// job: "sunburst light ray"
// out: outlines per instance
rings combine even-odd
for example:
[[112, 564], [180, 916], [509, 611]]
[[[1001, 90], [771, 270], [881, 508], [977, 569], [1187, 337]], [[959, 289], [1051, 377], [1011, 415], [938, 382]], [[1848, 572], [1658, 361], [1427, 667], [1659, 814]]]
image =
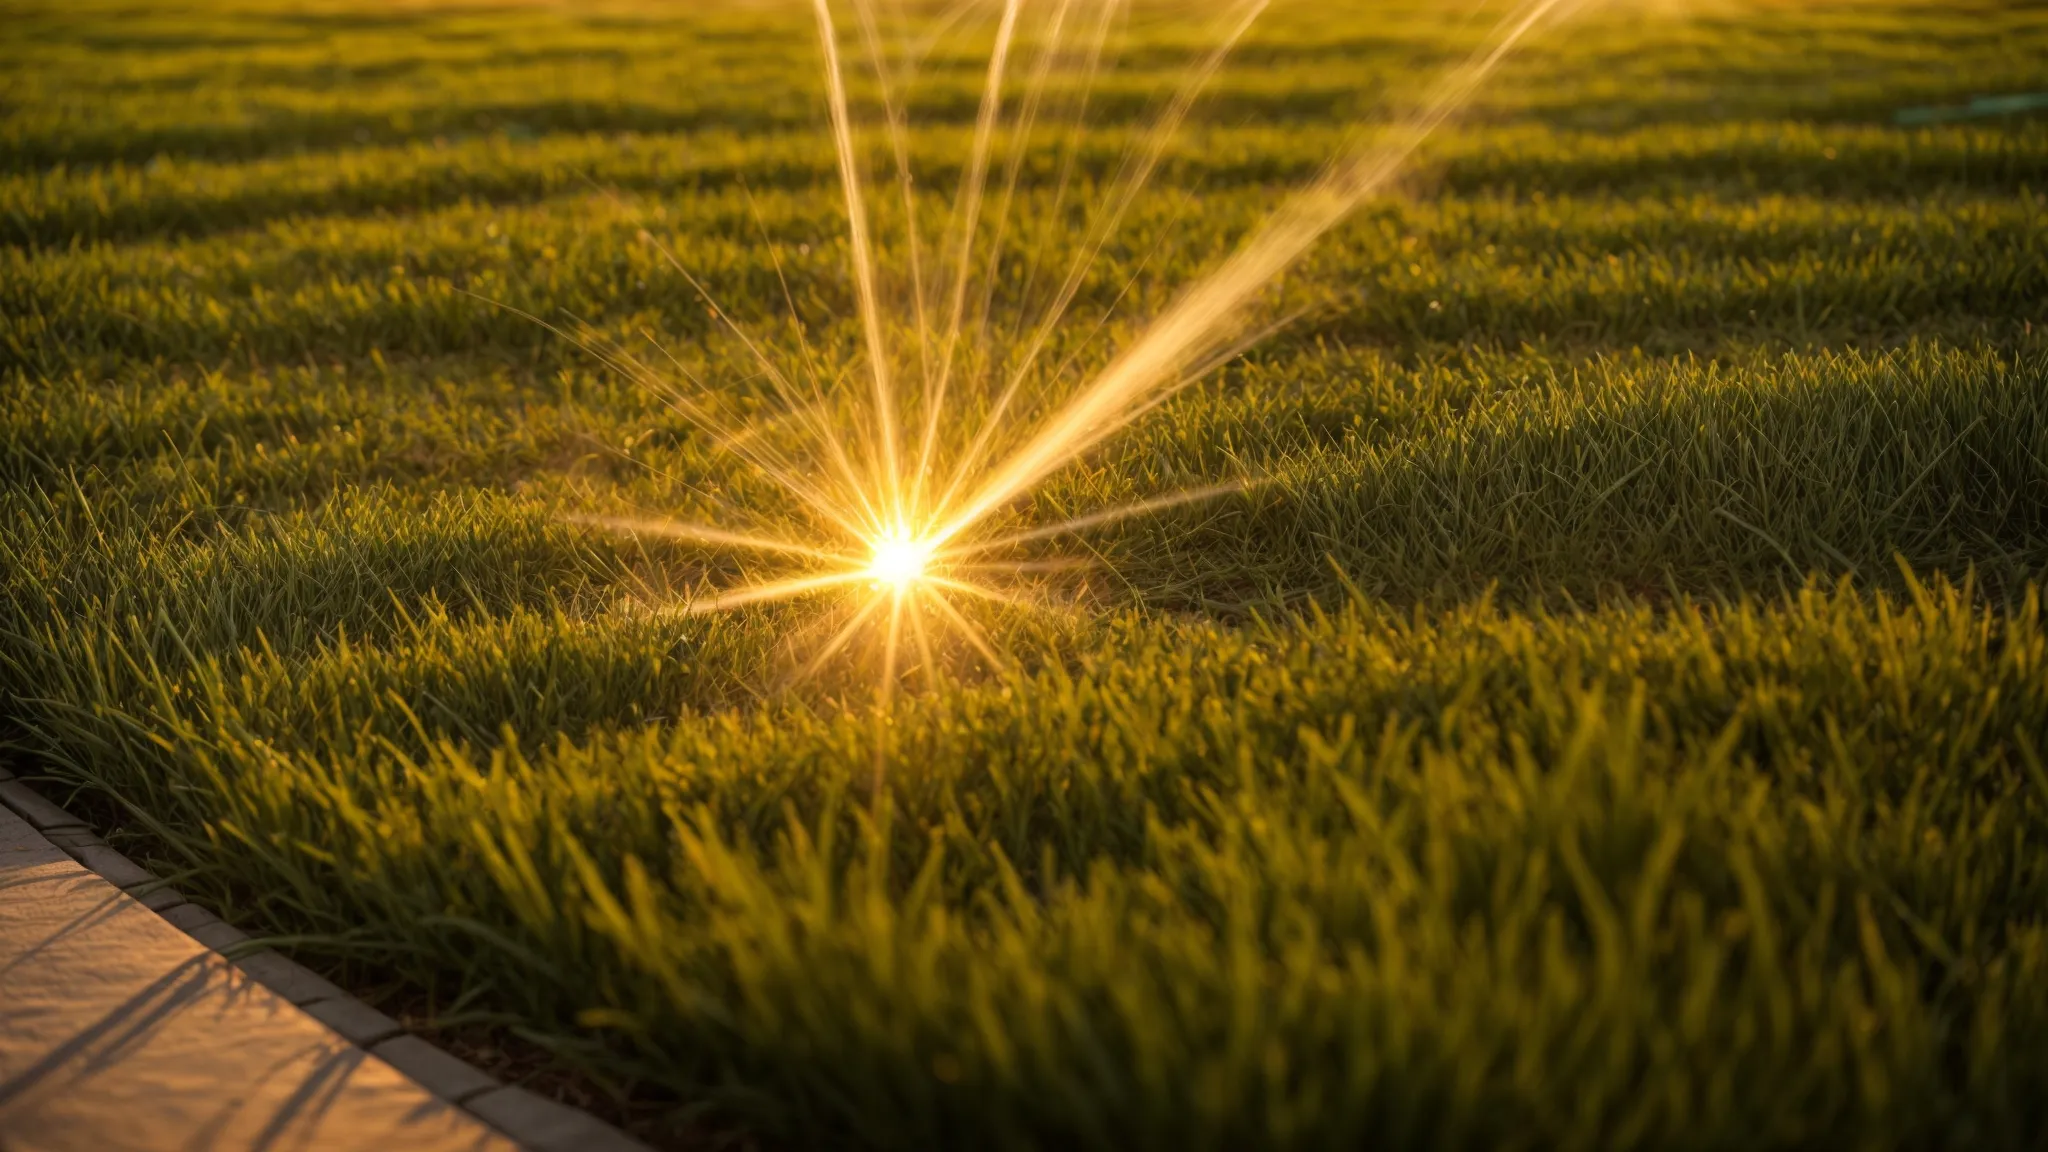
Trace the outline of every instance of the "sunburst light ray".
[[687, 614], [698, 615], [729, 611], [745, 606], [793, 598], [858, 582], [864, 578], [864, 573], [857, 571], [842, 571], [813, 576], [790, 578], [740, 586], [709, 597], [688, 602], [684, 609]]
[[1129, 422], [1129, 409], [1234, 330], [1233, 321], [1250, 297], [1267, 285], [1368, 196], [1384, 188], [1426, 138], [1468, 102], [1479, 85], [1534, 26], [1575, 0], [1529, 0], [1497, 30], [1492, 40], [1439, 82], [1420, 113], [1388, 140], [1333, 163], [1319, 179], [1289, 201], [1216, 271], [1185, 289], [1177, 301], [1017, 452], [1001, 464], [959, 510], [950, 512], [933, 535], [944, 541], [952, 538]]
[[971, 555], [1053, 538], [1179, 506], [1214, 500], [1248, 490], [1255, 482], [1248, 480], [1236, 480], [1148, 498], [1128, 504], [1120, 505], [1037, 528], [962, 545], [948, 551], [953, 554]]
[[854, 563], [851, 557], [801, 543], [659, 517], [622, 517], [572, 514], [563, 518], [568, 522], [592, 526], [627, 535], [652, 535], [748, 550], [785, 554], [840, 565]]
[[847, 214], [850, 255], [873, 389], [874, 413], [878, 443], [878, 479], [900, 518], [901, 514], [901, 471], [897, 453], [896, 408], [875, 281], [875, 268], [854, 133], [848, 105], [829, 0], [814, 0], [814, 10], [824, 57], [833, 138]]
[[[1580, 0], [1521, 0], [1476, 49], [1427, 88], [1413, 115], [1335, 159], [1118, 347], [1091, 353], [1123, 301], [1167, 238], [1158, 239], [1100, 316], [1073, 316], [1097, 260], [1117, 236], [1203, 94], [1270, 0], [1228, 0], [1214, 9], [1213, 40], [1173, 81], [1080, 221], [1070, 261], [1040, 272], [1083, 152], [1082, 125], [1097, 76], [1113, 61], [1112, 31], [1129, 13], [1129, 0], [966, 0], [917, 33], [901, 8], [891, 10], [895, 36], [872, 0], [844, 0], [857, 52], [842, 57], [834, 0], [812, 0], [857, 318], [858, 349], [830, 372], [806, 336], [779, 255], [764, 233], [797, 344], [797, 371], [786, 371], [767, 342], [738, 323], [668, 245], [647, 237], [759, 373], [789, 421], [773, 435], [731, 423], [625, 350], [563, 332], [609, 366], [648, 387], [734, 458], [775, 483], [855, 545], [851, 550], [762, 527], [642, 516], [579, 516], [577, 522], [621, 533], [670, 537], [718, 551], [753, 553], [799, 569], [700, 594], [681, 607], [691, 615], [730, 611], [801, 598], [836, 597], [851, 609], [796, 676], [807, 680], [875, 625], [876, 703], [886, 714], [903, 680], [938, 682], [942, 638], [957, 637], [996, 669], [1007, 665], [985, 628], [960, 609], [966, 599], [1031, 611], [1058, 606], [1042, 586], [1104, 561], [1041, 555], [1039, 546], [1118, 522], [1245, 493], [1257, 480], [1241, 477], [1148, 497], [1042, 524], [1019, 523], [1018, 503], [1064, 467], [1287, 324], [1292, 315], [1262, 328], [1247, 319], [1254, 299], [1366, 198], [1382, 190], [1528, 34]], [[988, 45], [959, 183], [931, 242], [923, 235], [907, 125], [920, 61], [958, 34]], [[1056, 139], [1052, 211], [1034, 238], [1017, 232], [1024, 264], [1012, 322], [993, 323], [1023, 173], [1043, 116], [1064, 107], [1074, 120]], [[875, 105], [901, 207], [900, 268], [885, 271], [863, 170], [866, 148], [848, 64], [866, 71], [859, 108]], [[705, 383], [675, 360], [676, 375], [709, 396]], [[964, 34], [954, 26], [978, 10], [990, 19]], [[1083, 353], [1101, 357], [1101, 370], [1082, 374]]]

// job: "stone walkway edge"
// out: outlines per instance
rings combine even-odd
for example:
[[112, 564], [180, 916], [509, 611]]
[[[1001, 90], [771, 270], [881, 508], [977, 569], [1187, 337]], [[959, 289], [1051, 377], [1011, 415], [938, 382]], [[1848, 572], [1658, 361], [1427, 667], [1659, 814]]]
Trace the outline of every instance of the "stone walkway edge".
[[108, 845], [62, 808], [41, 796], [6, 768], [0, 766], [0, 802], [73, 859], [231, 963], [252, 979], [352, 1044], [394, 1068], [430, 1094], [473, 1115], [518, 1144], [538, 1152], [651, 1152], [644, 1144], [587, 1113], [501, 1081], [411, 1033], [398, 1022], [310, 970], [265, 947], [248, 948], [251, 938], [181, 895]]

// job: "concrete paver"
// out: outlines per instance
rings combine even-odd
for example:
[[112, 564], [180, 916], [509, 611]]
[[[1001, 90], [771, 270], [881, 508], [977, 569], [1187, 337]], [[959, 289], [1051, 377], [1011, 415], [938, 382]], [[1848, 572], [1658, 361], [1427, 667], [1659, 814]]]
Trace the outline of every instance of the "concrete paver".
[[164, 1149], [335, 1149], [514, 1152], [517, 1146], [322, 1025], [99, 876], [83, 868], [15, 814], [0, 806], [0, 1129], [7, 1152], [157, 1152]]
[[500, 1087], [480, 1094], [468, 1101], [468, 1107], [491, 1121], [517, 1133], [536, 1152], [646, 1152], [644, 1145], [576, 1110], [517, 1087]]
[[401, 1035], [378, 1043], [371, 1050], [373, 1054], [389, 1063], [443, 1099], [459, 1103], [502, 1086], [497, 1080], [471, 1065], [415, 1036]]

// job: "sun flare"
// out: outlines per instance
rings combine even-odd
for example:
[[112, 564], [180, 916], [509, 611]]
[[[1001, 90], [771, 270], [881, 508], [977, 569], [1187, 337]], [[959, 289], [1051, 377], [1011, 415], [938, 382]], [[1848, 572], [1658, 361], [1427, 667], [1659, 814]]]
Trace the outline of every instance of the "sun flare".
[[935, 548], [930, 542], [913, 538], [902, 532], [876, 539], [867, 573], [877, 587], [900, 592], [925, 578]]
[[[767, 530], [743, 507], [724, 507], [708, 525], [653, 516], [576, 518], [631, 534], [666, 536], [779, 564], [734, 587], [704, 589], [681, 606], [693, 615], [804, 597], [852, 597], [852, 609], [803, 669], [806, 677], [872, 632], [882, 674], [876, 690], [885, 710], [900, 678], [937, 684], [943, 662], [934, 639], [957, 635], [992, 666], [1005, 661], [964, 607], [968, 599], [1029, 608], [1045, 607], [1043, 575], [1086, 571], [1094, 561], [1033, 555], [1040, 542], [1250, 488], [1254, 477], [1201, 485], [1040, 524], [1011, 522], [1026, 498], [1059, 471], [1280, 328], [1251, 323], [1257, 299], [1303, 252], [1397, 174], [1421, 141], [1455, 112], [1526, 32], [1581, 0], [1518, 0], [1486, 41], [1422, 92], [1410, 118], [1333, 159], [1220, 262], [1111, 344], [1080, 353], [1109, 331], [1135, 278], [1093, 315], [1086, 290], [1094, 261], [1116, 239], [1194, 103], [1270, 0], [1223, 0], [1212, 13], [1213, 44], [1162, 89], [1151, 129], [1137, 135], [1112, 179], [1092, 197], [1068, 268], [1043, 267], [1012, 210], [1029, 201], [1025, 157], [1036, 150], [1056, 158], [1051, 217], [1076, 201], [1083, 116], [1129, 0], [965, 0], [955, 15], [994, 14], [993, 27], [967, 33], [989, 47], [981, 100], [951, 210], [921, 223], [905, 125], [923, 54], [906, 25], [890, 35], [877, 0], [812, 0], [845, 217], [859, 348], [839, 366], [821, 361], [783, 279], [794, 343], [742, 326], [670, 249], [646, 230], [639, 233], [687, 283], [716, 328], [744, 353], [781, 414], [771, 421], [727, 420], [700, 379], [671, 354], [674, 378], [624, 346], [586, 347], [607, 364], [646, 385], [678, 414], [805, 508], [805, 524]], [[894, 195], [870, 199], [867, 133], [880, 129], [894, 159]], [[851, 60], [843, 59], [834, 8], [854, 14]], [[1014, 282], [1016, 316], [992, 315]], [[893, 220], [895, 244], [882, 242], [872, 227]], [[1061, 355], [1061, 334], [1085, 335]], [[782, 257], [763, 231], [779, 279]]]

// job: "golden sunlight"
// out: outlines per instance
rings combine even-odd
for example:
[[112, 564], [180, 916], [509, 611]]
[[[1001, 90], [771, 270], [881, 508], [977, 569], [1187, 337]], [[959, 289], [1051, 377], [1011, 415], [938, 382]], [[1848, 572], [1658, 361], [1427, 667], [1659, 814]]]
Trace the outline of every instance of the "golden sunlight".
[[933, 546], [930, 542], [911, 538], [899, 532], [876, 539], [867, 574], [878, 586], [901, 591], [924, 577], [933, 552]]

